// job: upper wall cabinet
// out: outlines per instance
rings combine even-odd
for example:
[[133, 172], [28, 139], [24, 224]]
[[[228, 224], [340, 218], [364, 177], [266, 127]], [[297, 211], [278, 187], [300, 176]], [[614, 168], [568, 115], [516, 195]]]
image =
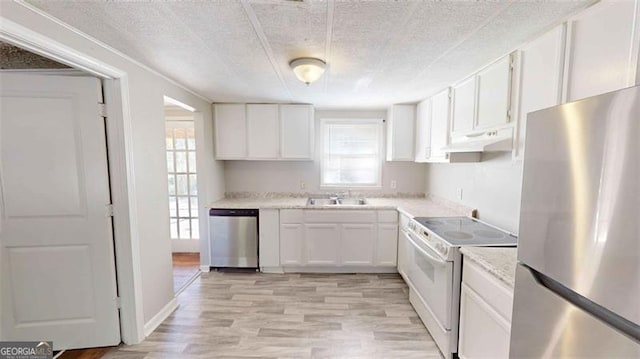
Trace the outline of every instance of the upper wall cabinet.
[[[451, 107], [451, 101], [450, 88], [441, 91], [418, 105], [418, 115], [417, 126], [419, 133], [416, 133], [416, 140], [419, 145], [416, 146], [416, 162], [427, 162], [431, 163], [444, 162], [476, 162], [480, 160], [480, 155], [476, 153], [448, 153], [443, 150], [450, 142], [449, 133], [450, 129]], [[425, 147], [422, 153], [418, 150]]]
[[246, 111], [244, 104], [221, 104], [215, 106], [215, 146], [217, 159], [245, 159], [247, 156], [247, 134]]
[[485, 129], [503, 125], [509, 122], [510, 113], [511, 83], [511, 56], [505, 56], [485, 69], [479, 72], [477, 76], [477, 89], [478, 93], [477, 106], [477, 118], [474, 128], [479, 129]]
[[452, 131], [453, 134], [464, 134], [472, 131], [475, 119], [476, 93], [476, 76], [474, 75], [458, 84], [453, 87], [453, 106]]
[[314, 131], [313, 106], [309, 105], [280, 105], [281, 144], [281, 158], [286, 159], [313, 159]]
[[638, 65], [638, 55], [640, 40], [640, 19], [638, 13], [638, 5], [637, 1], [604, 1], [590, 7], [568, 21], [568, 40], [566, 86], [565, 100], [569, 102], [635, 85]]
[[223, 160], [313, 160], [314, 124], [313, 109], [311, 105], [244, 104], [216, 104], [214, 108], [215, 118], [215, 137], [216, 159]]
[[280, 152], [280, 148], [279, 144], [280, 138], [280, 130], [279, 109], [277, 104], [246, 104], [247, 132], [248, 159], [278, 159]]
[[520, 72], [519, 81], [519, 94], [518, 137], [515, 156], [519, 157], [523, 153], [527, 113], [561, 104], [563, 70], [565, 42], [565, 26], [561, 25], [524, 46], [519, 53]]
[[430, 156], [431, 148], [431, 106], [430, 99], [419, 102], [416, 108], [416, 121], [415, 144], [415, 162], [428, 162]]
[[451, 133], [453, 137], [459, 137], [484, 131], [502, 128], [509, 123], [510, 119], [511, 85], [512, 69], [511, 63], [512, 55], [507, 55], [468, 78], [459, 83], [453, 87], [453, 108]]
[[415, 127], [416, 105], [394, 105], [390, 108], [387, 123], [387, 153], [386, 157], [387, 161], [414, 161], [414, 143]]
[[448, 155], [441, 149], [448, 144], [449, 140], [450, 107], [451, 103], [450, 98], [450, 90], [448, 88], [431, 97], [431, 128], [430, 139], [429, 162], [440, 162], [448, 160]]

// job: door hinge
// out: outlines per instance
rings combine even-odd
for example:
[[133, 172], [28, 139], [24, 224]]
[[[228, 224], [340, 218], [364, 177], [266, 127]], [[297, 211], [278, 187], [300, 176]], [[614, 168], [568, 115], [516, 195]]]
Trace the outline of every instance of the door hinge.
[[113, 217], [114, 215], [114, 208], [112, 204], [107, 204], [106, 207], [106, 216], [109, 217]]
[[121, 296], [120, 298], [119, 296], [115, 298], [117, 308], [120, 309], [122, 308], [122, 301]]
[[99, 115], [106, 118], [107, 116], [107, 112], [106, 105], [103, 103], [99, 103], [98, 105]]

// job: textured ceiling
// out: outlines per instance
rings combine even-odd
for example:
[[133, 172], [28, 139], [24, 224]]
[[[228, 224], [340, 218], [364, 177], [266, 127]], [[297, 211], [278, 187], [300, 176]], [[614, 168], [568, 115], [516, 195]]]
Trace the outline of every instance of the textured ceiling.
[[[418, 101], [466, 75], [552, 26], [568, 15], [588, 5], [593, 0], [571, 1], [346, 1], [229, 0], [169, 2], [60, 1], [28, 0], [34, 5], [87, 34], [170, 77], [216, 102], [307, 102], [323, 108], [376, 108], [398, 103]], [[307, 87], [296, 79], [288, 65], [291, 59], [304, 56], [320, 57], [329, 63], [328, 70], [319, 81]]]

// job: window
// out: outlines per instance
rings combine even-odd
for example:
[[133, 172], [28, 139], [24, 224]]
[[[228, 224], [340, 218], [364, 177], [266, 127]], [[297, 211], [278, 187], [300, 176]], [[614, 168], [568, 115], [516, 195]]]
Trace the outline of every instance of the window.
[[199, 233], [196, 161], [194, 121], [166, 121], [166, 153], [168, 173], [169, 195], [170, 234], [172, 239], [199, 239]]
[[321, 185], [328, 187], [381, 187], [382, 119], [353, 119], [349, 120], [331, 119], [322, 119], [321, 124], [321, 131], [323, 144], [321, 172]]

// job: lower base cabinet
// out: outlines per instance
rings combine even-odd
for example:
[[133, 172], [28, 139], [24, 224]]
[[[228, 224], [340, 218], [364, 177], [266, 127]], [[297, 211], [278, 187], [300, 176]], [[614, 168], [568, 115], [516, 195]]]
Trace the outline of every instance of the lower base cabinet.
[[302, 251], [302, 243], [299, 239], [304, 237], [304, 228], [302, 224], [280, 224], [280, 264], [284, 266], [295, 266], [302, 265], [302, 259], [301, 255]]
[[340, 238], [342, 243], [338, 244], [341, 249], [339, 255], [341, 260], [340, 261], [342, 265], [374, 265], [374, 255], [373, 250], [368, 250], [374, 248], [376, 240], [376, 224], [342, 224]]
[[286, 267], [396, 267], [397, 261], [397, 248], [398, 234], [397, 211], [347, 210], [281, 210], [280, 221], [280, 265]]
[[463, 278], [461, 290], [459, 339], [458, 354], [460, 358], [509, 358], [509, 353], [511, 318], [511, 313], [513, 298], [513, 291], [496, 278], [473, 263], [465, 260], [463, 268]]
[[336, 265], [340, 262], [338, 257], [339, 253], [340, 230], [338, 224], [315, 223], [311, 224], [304, 224], [305, 230], [304, 234], [305, 254], [305, 264], [312, 266], [317, 266]]

